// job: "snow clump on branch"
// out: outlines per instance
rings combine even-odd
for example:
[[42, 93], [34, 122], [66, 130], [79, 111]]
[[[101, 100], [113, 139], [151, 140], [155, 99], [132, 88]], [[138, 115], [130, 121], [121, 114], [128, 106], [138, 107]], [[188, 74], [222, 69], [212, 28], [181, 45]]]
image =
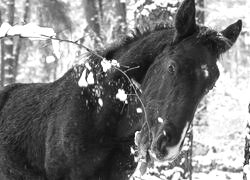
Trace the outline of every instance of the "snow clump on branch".
[[101, 62], [102, 68], [103, 68], [103, 72], [107, 72], [110, 68], [111, 69], [112, 66], [116, 67], [120, 67], [120, 64], [116, 61], [118, 60], [112, 60], [110, 61], [104, 58]]
[[33, 23], [29, 23], [24, 25], [16, 25], [12, 26], [8, 23], [5, 22], [4, 24], [3, 22], [0, 28], [0, 38], [10, 36], [18, 36], [28, 38], [33, 38], [39, 40], [44, 40], [52, 38], [50, 37], [55, 37], [56, 34], [52, 28], [43, 27], [37, 26], [37, 25]]

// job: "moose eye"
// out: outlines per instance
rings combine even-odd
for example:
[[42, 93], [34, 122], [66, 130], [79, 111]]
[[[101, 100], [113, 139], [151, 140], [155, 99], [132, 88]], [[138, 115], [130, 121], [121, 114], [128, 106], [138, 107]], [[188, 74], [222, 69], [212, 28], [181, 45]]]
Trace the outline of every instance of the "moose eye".
[[176, 67], [174, 63], [170, 63], [168, 66], [168, 70], [170, 74], [174, 74], [176, 71]]

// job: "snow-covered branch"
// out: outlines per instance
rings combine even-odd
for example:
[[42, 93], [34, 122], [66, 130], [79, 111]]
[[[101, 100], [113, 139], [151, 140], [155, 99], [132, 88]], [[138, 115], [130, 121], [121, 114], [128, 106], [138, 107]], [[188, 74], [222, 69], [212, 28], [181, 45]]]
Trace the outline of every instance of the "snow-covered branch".
[[34, 39], [39, 40], [45, 40], [50, 38], [51, 37], [55, 37], [56, 35], [56, 34], [52, 28], [45, 27], [41, 27], [33, 23], [29, 23], [24, 25], [17, 25], [11, 26], [9, 23], [3, 22], [0, 28], [0, 38], [7, 37], [18, 36], [26, 38]]

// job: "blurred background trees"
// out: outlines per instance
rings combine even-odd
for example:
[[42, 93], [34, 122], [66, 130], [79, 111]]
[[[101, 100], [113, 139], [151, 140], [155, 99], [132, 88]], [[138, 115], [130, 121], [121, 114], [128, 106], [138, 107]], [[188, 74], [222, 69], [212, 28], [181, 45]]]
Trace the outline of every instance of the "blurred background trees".
[[[250, 0], [196, 0], [197, 7], [197, 22], [220, 30], [238, 19], [242, 19], [244, 23], [243, 30], [234, 48], [224, 55], [218, 63], [221, 75], [215, 87], [201, 103], [198, 108], [193, 124], [193, 129], [186, 138], [183, 152], [176, 161], [167, 165], [158, 165], [148, 173], [145, 178], [158, 179], [215, 179], [242, 179], [242, 172], [244, 144], [246, 121], [250, 118], [246, 108], [250, 100], [250, 27]], [[72, 40], [83, 44], [93, 49], [106, 47], [111, 43], [125, 34], [130, 33], [130, 29], [139, 28], [151, 28], [160, 23], [172, 23], [180, 0], [77, 0], [73, 1], [67, 0], [45, 0], [41, 1], [35, 0], [1, 0], [0, 5], [0, 23], [5, 22], [12, 24], [23, 24], [31, 22], [46, 27], [51, 27], [56, 31], [58, 38]], [[68, 43], [60, 43], [56, 46], [50, 41], [34, 41], [16, 37], [0, 39], [1, 70], [1, 86], [15, 82], [50, 82], [55, 80], [68, 70], [74, 63], [84, 61], [85, 50]]]
[[[245, 146], [244, 153], [244, 157], [243, 174], [243, 180], [247, 180], [250, 179], [250, 163], [249, 165], [250, 157], [250, 120], [247, 121], [246, 129]], [[250, 113], [250, 104], [249, 102], [248, 109], [249, 115]]]
[[[15, 82], [14, 76], [15, 66], [14, 48], [14, 40], [12, 37], [7, 39], [1, 40], [3, 41], [1, 45], [2, 45], [2, 62], [2, 67], [3, 85], [5, 80], [7, 85]], [[5, 14], [6, 12], [7, 22], [11, 25], [13, 25], [14, 21], [15, 7], [15, 0], [8, 0], [6, 3], [6, 9]], [[2, 16], [2, 13], [1, 14]], [[3, 20], [3, 17], [2, 18]]]

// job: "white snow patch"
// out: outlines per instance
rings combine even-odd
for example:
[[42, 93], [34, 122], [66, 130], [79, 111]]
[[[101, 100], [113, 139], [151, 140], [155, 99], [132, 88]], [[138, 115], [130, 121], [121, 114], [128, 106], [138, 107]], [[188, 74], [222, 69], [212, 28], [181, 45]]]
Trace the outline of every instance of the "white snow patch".
[[98, 100], [99, 105], [102, 107], [103, 107], [103, 101], [100, 97]]
[[96, 97], [100, 97], [101, 95], [101, 90], [100, 89], [96, 89], [94, 90], [95, 94]]
[[89, 70], [91, 70], [92, 69], [88, 62], [86, 64], [85, 62], [85, 67]]
[[139, 144], [140, 135], [140, 131], [136, 131], [135, 133], [134, 140], [135, 145], [138, 146]]
[[61, 53], [60, 52], [60, 41], [58, 40], [51, 40], [52, 44], [53, 51], [54, 53], [57, 58], [60, 58]]
[[47, 56], [45, 59], [46, 63], [50, 64], [51, 63], [55, 62], [55, 60], [56, 60], [54, 56]]
[[3, 22], [0, 28], [0, 38], [6, 36], [8, 32], [12, 26], [8, 23], [4, 22], [4, 24]]
[[164, 174], [166, 177], [170, 177], [174, 174], [178, 172], [182, 173], [183, 175], [184, 171], [181, 167], [174, 167], [174, 168], [169, 170], [164, 173]]
[[111, 65], [116, 67], [120, 67], [120, 64], [116, 61], [118, 60], [112, 60], [111, 63]]
[[116, 67], [120, 67], [120, 65], [116, 60], [112, 60], [110, 61], [105, 59], [104, 58], [101, 62], [102, 67], [104, 72], [106, 72], [110, 69], [111, 69], [112, 66]]
[[88, 86], [88, 82], [86, 80], [86, 69], [83, 70], [85, 71], [83, 71], [81, 76], [78, 82], [78, 85], [81, 87], [87, 87]]
[[250, 177], [250, 165], [248, 164], [243, 167], [243, 171], [246, 175], [248, 180]]
[[94, 78], [94, 76], [92, 72], [89, 73], [87, 79], [86, 77], [87, 71], [85, 68], [84, 71], [83, 71], [81, 76], [78, 82], [78, 85], [81, 87], [87, 87], [87, 86], [95, 83]]
[[209, 76], [208, 66], [205, 64], [203, 65], [201, 65], [201, 69], [205, 78], [208, 78]]
[[189, 150], [189, 146], [187, 145], [183, 145], [182, 150], [183, 151], [188, 151]]
[[133, 147], [130, 147], [130, 151], [132, 155], [134, 155], [136, 151], [135, 150]]
[[160, 117], [158, 117], [158, 121], [159, 123], [163, 123], [164, 120]]
[[29, 23], [24, 25], [19, 25], [11, 26], [11, 25], [7, 23], [3, 23], [0, 28], [0, 37], [9, 36], [20, 36], [29, 38], [42, 39], [40, 40], [50, 39], [50, 37], [54, 37], [56, 34], [52, 28], [43, 27], [37, 26], [37, 25], [33, 23]]
[[116, 94], [116, 98], [120, 100], [121, 101], [126, 101], [127, 99], [127, 95], [123, 89], [118, 89], [118, 93]]
[[138, 108], [136, 109], [137, 113], [142, 113], [143, 112], [141, 108]]
[[164, 129], [163, 134], [165, 137], [166, 135], [166, 131]]
[[104, 72], [107, 72], [110, 68], [111, 70], [111, 66], [112, 66], [110, 62], [111, 61], [109, 61], [105, 59], [104, 58], [101, 62], [102, 67]]
[[87, 83], [90, 85], [95, 83], [94, 78], [94, 76], [92, 72], [91, 71], [88, 75], [87, 79]]

